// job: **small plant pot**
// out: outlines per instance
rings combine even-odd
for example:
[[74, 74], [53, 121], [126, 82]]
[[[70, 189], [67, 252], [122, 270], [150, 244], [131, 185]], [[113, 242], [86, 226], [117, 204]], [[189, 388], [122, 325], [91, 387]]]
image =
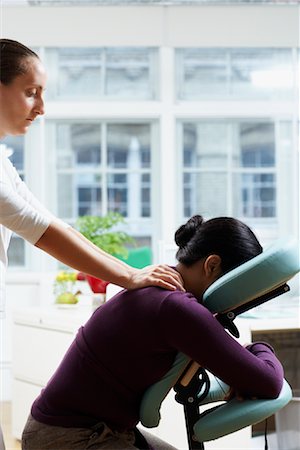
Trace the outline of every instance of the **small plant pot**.
[[106, 281], [105, 281], [87, 274], [86, 273], [85, 277], [93, 293], [97, 293], [105, 294], [106, 292], [106, 286], [110, 283]]

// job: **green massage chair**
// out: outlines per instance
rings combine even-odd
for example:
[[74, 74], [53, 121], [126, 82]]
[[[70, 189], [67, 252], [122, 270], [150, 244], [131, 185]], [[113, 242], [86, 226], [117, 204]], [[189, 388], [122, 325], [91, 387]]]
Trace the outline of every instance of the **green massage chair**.
[[[285, 379], [280, 395], [275, 399], [238, 400], [234, 398], [228, 401], [224, 399], [230, 387], [198, 365], [183, 354], [179, 353], [176, 358], [172, 367], [162, 379], [150, 387], [144, 394], [140, 408], [140, 420], [142, 425], [148, 428], [158, 427], [160, 420], [160, 408], [163, 401], [173, 387], [176, 401], [182, 404], [184, 409], [189, 449], [203, 450], [205, 442], [217, 439], [221, 437], [262, 421], [269, 417], [289, 403], [292, 397], [292, 390]], [[204, 295], [203, 303], [216, 317], [223, 326], [235, 337], [239, 337], [239, 332], [233, 320], [239, 315], [290, 290], [287, 282], [300, 271], [300, 255], [299, 242], [292, 240], [279, 240], [261, 254], [223, 276], [207, 289]], [[212, 404], [211, 408], [200, 413], [200, 406]], [[224, 402], [215, 406], [214, 402]]]

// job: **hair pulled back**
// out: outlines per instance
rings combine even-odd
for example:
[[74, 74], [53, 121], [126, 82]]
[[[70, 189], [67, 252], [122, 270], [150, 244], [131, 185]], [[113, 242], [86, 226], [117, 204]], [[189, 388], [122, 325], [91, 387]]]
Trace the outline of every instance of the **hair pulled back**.
[[13, 81], [16, 76], [26, 73], [28, 66], [28, 58], [34, 57], [39, 59], [38, 55], [33, 51], [24, 45], [16, 41], [8, 39], [0, 39], [0, 82], [5, 85], [9, 85]]
[[220, 217], [211, 219], [206, 222], [201, 215], [195, 215], [188, 220], [186, 224], [182, 225], [175, 233], [175, 241], [179, 248], [176, 255], [177, 260], [188, 267], [203, 258], [207, 257], [212, 254], [216, 254], [220, 256], [221, 260], [221, 265], [223, 273], [227, 272], [256, 256], [262, 252], [262, 248], [256, 237], [250, 228], [242, 222], [236, 219], [228, 217]]

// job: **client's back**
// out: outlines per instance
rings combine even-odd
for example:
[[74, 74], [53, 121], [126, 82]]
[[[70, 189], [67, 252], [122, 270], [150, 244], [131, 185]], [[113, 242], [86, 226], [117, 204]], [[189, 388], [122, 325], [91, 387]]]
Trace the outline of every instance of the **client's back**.
[[169, 306], [162, 308], [167, 299], [167, 305], [182, 303], [198, 303], [192, 295], [178, 291], [172, 292], [153, 287], [130, 291], [122, 291], [108, 302], [96, 310], [87, 323], [81, 328], [57, 370], [40, 396], [33, 405], [32, 414], [35, 419], [50, 425], [83, 427], [93, 425], [103, 419], [108, 425], [120, 430], [134, 427], [138, 421], [139, 404], [144, 390], [164, 375], [172, 364], [177, 350], [169, 345], [165, 337], [168, 332], [168, 327], [161, 310], [167, 310]]

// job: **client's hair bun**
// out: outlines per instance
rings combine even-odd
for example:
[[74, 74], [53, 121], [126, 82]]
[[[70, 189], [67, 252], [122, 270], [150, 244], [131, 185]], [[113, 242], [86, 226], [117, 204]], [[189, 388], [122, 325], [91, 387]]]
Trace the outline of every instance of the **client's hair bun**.
[[176, 232], [175, 235], [175, 241], [179, 248], [185, 247], [187, 244], [192, 238], [200, 228], [204, 221], [203, 217], [199, 215], [195, 215], [188, 220], [186, 224], [182, 225]]

